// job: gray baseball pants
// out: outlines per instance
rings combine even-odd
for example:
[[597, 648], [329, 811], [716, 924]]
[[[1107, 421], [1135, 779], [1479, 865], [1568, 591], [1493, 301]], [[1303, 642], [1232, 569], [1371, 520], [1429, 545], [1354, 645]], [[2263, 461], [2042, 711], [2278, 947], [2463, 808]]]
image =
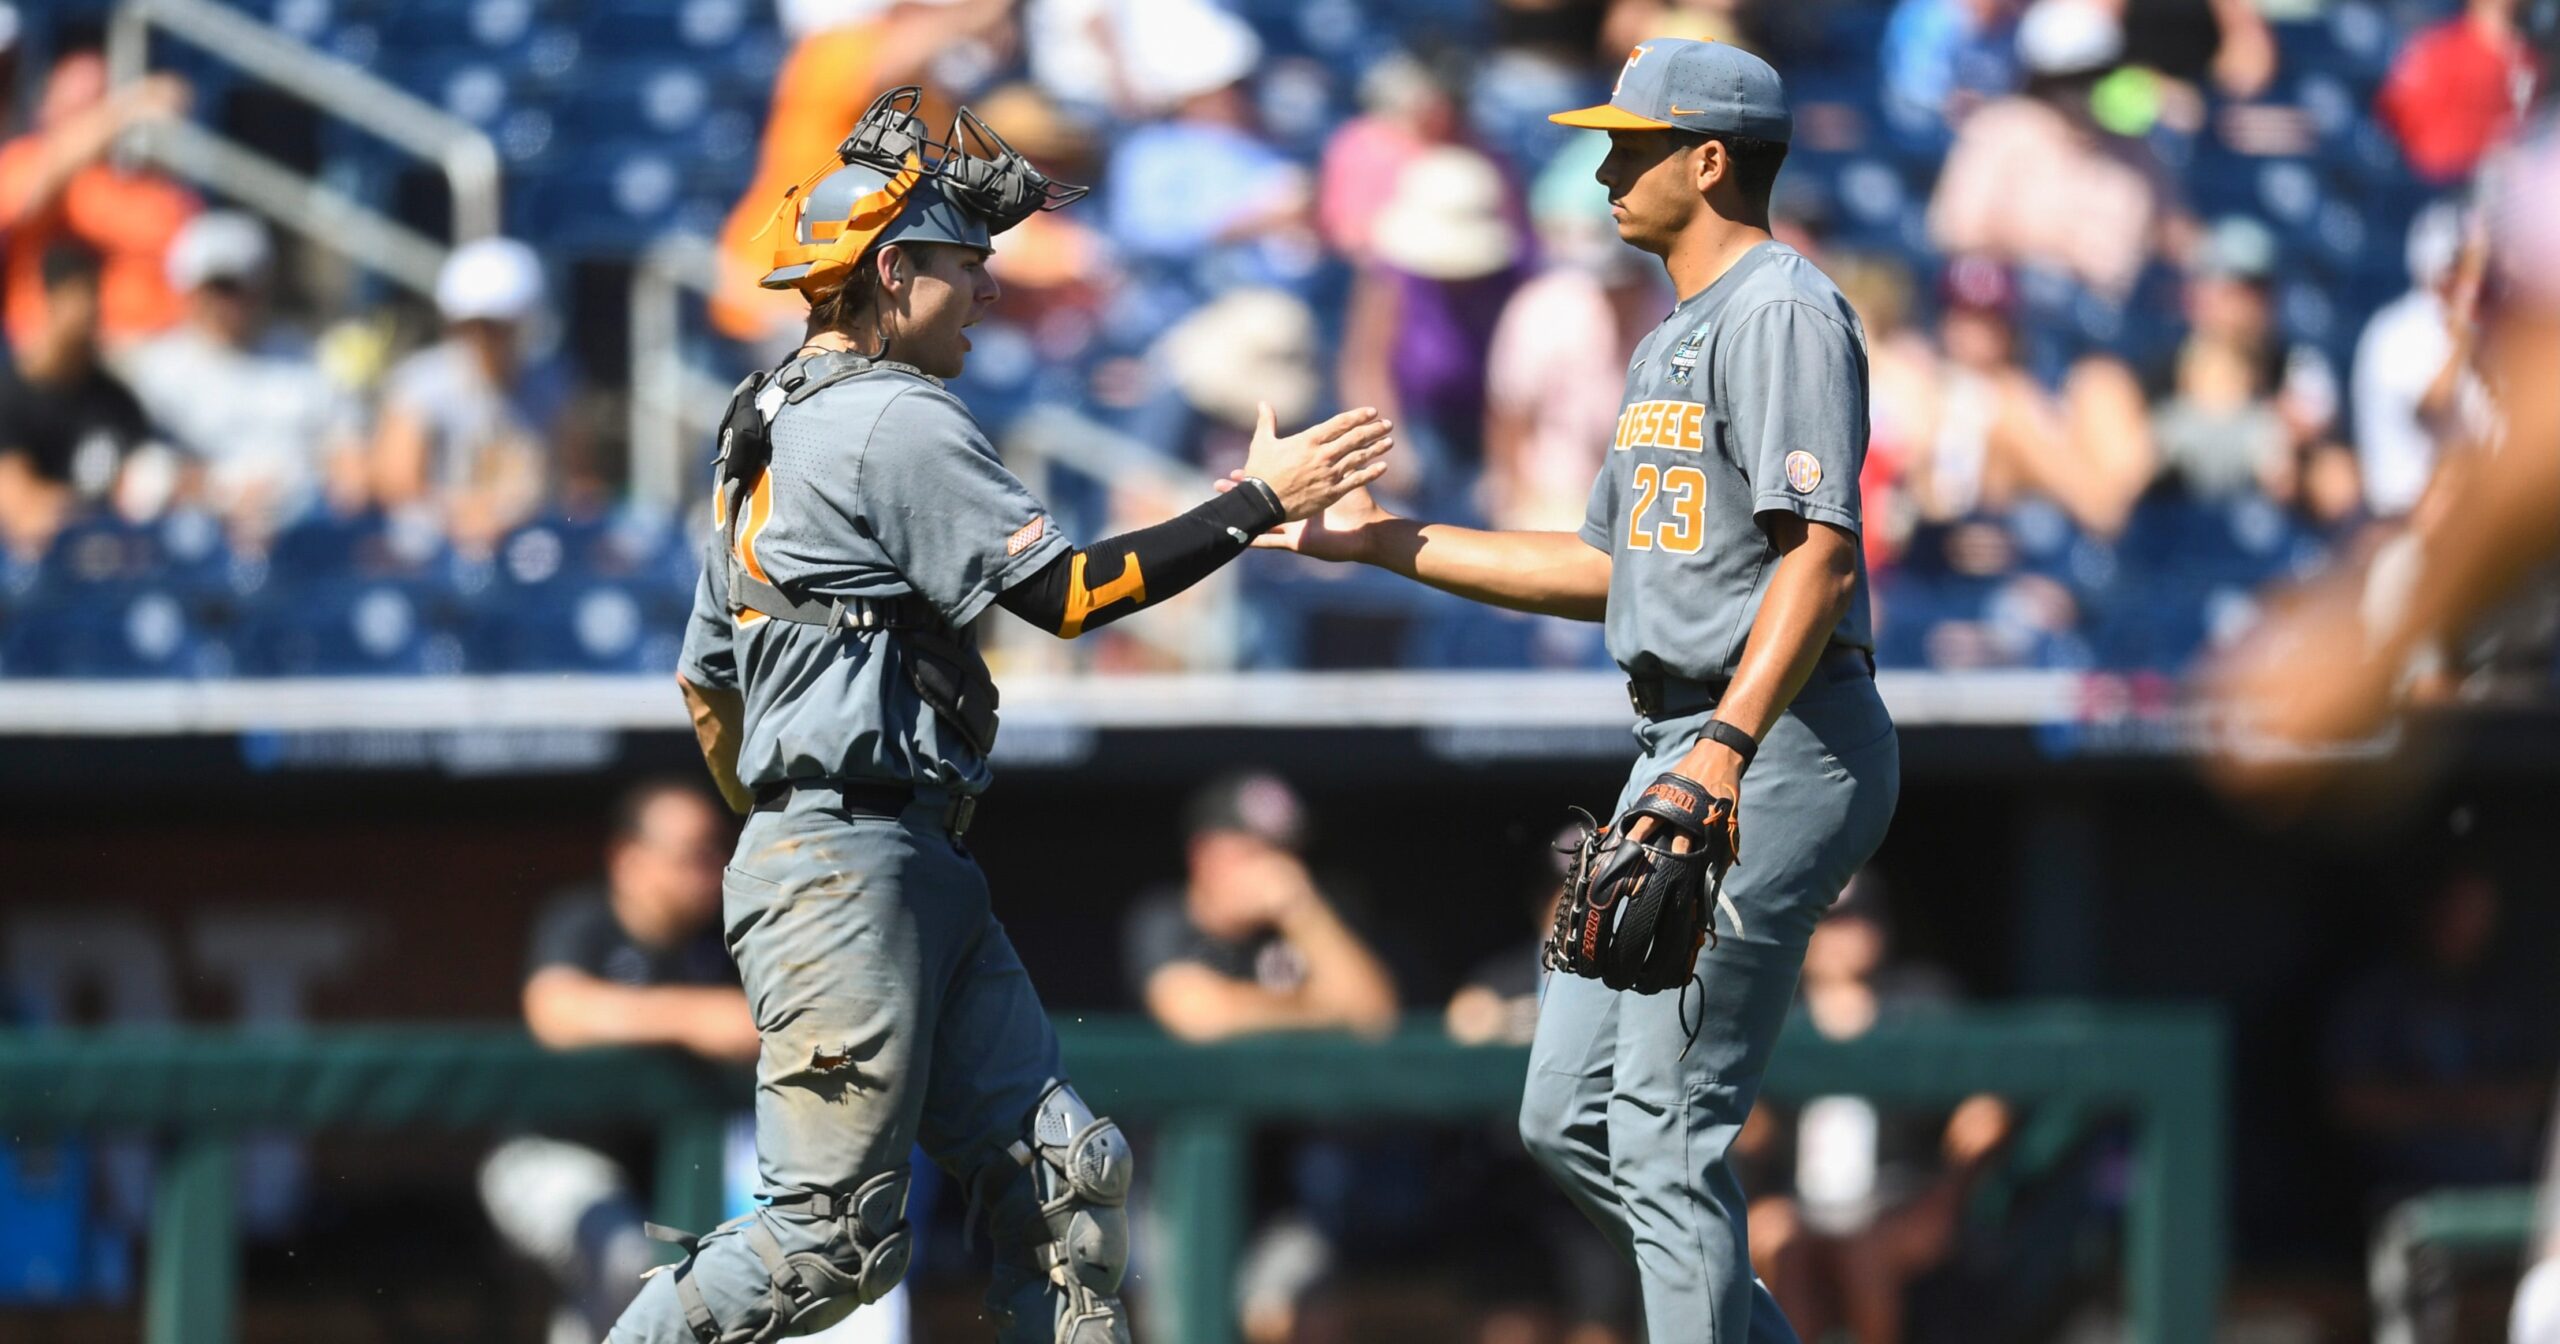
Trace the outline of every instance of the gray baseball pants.
[[[1544, 990], [1520, 1121], [1531, 1155], [1638, 1268], [1649, 1337], [1656, 1344], [1793, 1344], [1797, 1337], [1749, 1266], [1745, 1199], [1726, 1156], [1757, 1094], [1774, 1042], [1792, 1004], [1805, 946], [1817, 919], [1881, 843], [1899, 789], [1898, 739], [1871, 678], [1854, 660], [1828, 660], [1769, 731], [1742, 782], [1739, 860], [1726, 880], [1717, 945], [1702, 953], [1685, 1008], [1700, 1031], [1691, 1045], [1679, 993], [1621, 994], [1592, 979], [1554, 974]], [[1671, 706], [1690, 711], [1642, 721], [1636, 729], [1644, 750], [1617, 805], [1622, 811], [1654, 776], [1675, 766], [1713, 709], [1700, 694]]]
[[[1012, 944], [991, 911], [988, 885], [974, 861], [944, 830], [940, 800], [922, 796], [898, 818], [849, 815], [826, 790], [800, 790], [783, 808], [751, 815], [723, 884], [726, 934], [762, 1038], [755, 1103], [760, 1205], [754, 1217], [787, 1254], [857, 1255], [845, 1223], [793, 1210], [786, 1197], [808, 1191], [847, 1194], [883, 1172], [901, 1172], [918, 1141], [966, 1192], [991, 1162], [1017, 1167], [1009, 1154], [1050, 1082], [1063, 1077], [1055, 1034]], [[741, 1228], [726, 1226], [700, 1241], [689, 1273], [723, 1329], [765, 1319], [773, 1277]], [[1004, 1344], [1046, 1344], [1054, 1330], [1048, 1282], [1000, 1246], [991, 1307], [1010, 1317]], [[611, 1344], [694, 1344], [695, 1338], [668, 1272], [653, 1275], [610, 1335]]]

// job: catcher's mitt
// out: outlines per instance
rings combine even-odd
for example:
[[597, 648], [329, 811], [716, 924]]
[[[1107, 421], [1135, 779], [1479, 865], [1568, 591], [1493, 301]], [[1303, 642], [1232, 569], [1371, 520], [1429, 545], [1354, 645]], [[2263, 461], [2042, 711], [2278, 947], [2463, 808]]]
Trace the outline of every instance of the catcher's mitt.
[[[1714, 910], [1724, 873], [1738, 854], [1738, 826], [1734, 803], [1675, 773], [1659, 775], [1610, 827], [1597, 829], [1587, 816], [1544, 955], [1549, 968], [1601, 980], [1613, 989], [1652, 994], [1688, 984], [1700, 951], [1715, 934]], [[1646, 842], [1629, 839], [1627, 831], [1642, 816], [1657, 823]], [[1690, 839], [1686, 853], [1674, 852], [1669, 843], [1674, 834]]]

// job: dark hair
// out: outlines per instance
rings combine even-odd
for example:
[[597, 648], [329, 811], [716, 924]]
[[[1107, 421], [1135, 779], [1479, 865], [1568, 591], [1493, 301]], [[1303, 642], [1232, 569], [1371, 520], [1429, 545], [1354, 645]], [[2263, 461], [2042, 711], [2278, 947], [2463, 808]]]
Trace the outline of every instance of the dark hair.
[[1731, 162], [1734, 178], [1747, 200], [1764, 207], [1771, 201], [1775, 182], [1789, 149], [1788, 143], [1719, 132], [1695, 132], [1675, 129], [1671, 134], [1682, 153], [1711, 141], [1722, 143]]
[[73, 281], [96, 282], [102, 270], [103, 260], [100, 253], [86, 244], [71, 238], [49, 244], [40, 258], [39, 271], [42, 288], [49, 292]]
[[617, 845], [640, 838], [645, 814], [652, 804], [664, 797], [672, 795], [689, 798], [707, 807], [716, 807], [700, 787], [688, 779], [671, 775], [649, 777], [633, 785], [618, 798], [612, 812], [610, 837]]
[[845, 283], [810, 303], [804, 340], [829, 332], [851, 333], [857, 323], [873, 306], [878, 296], [879, 285], [876, 250], [867, 250], [857, 259]]

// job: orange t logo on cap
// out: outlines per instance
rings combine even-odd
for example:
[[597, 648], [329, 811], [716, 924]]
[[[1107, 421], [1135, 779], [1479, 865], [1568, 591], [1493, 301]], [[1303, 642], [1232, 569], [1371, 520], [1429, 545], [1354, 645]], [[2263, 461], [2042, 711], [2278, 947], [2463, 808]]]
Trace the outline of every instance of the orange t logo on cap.
[[1639, 44], [1632, 49], [1621, 71], [1619, 78], [1613, 86], [1611, 97], [1615, 99], [1622, 88], [1625, 76], [1650, 50], [1650, 44]]

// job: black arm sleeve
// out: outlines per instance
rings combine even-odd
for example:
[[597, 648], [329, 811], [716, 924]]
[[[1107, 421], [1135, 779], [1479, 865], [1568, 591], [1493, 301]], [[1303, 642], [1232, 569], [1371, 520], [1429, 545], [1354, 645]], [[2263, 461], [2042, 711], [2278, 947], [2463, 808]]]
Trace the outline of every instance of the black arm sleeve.
[[1069, 640], [1185, 590], [1243, 552], [1253, 537], [1280, 524], [1285, 518], [1275, 496], [1266, 484], [1252, 479], [1168, 521], [1066, 553], [1001, 593], [996, 601], [1019, 618]]

